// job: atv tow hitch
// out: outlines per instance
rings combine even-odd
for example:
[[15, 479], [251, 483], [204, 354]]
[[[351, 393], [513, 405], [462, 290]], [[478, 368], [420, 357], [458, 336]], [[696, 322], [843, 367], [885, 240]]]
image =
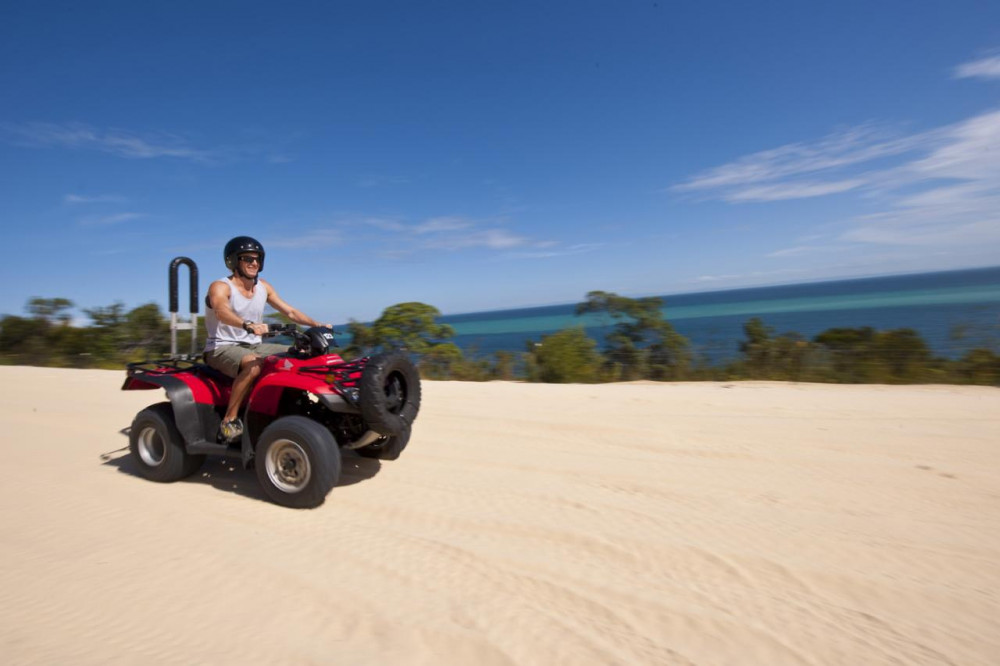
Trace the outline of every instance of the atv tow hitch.
[[347, 444], [342, 448], [353, 449], [351, 450], [362, 448], [372, 443], [385, 436], [375, 431], [369, 430], [357, 440]]

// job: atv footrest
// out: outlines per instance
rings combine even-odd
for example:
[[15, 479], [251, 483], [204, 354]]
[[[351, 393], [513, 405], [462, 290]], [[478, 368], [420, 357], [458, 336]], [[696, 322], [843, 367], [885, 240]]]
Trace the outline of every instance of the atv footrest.
[[206, 454], [207, 455], [240, 455], [241, 451], [241, 447], [238, 441], [232, 444], [216, 443], [205, 440], [199, 440], [199, 441], [187, 444], [185, 448], [188, 453], [198, 455]]

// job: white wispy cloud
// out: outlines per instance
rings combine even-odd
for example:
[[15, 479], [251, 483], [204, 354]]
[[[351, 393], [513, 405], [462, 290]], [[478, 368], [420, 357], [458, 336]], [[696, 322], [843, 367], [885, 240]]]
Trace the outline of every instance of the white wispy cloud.
[[397, 176], [391, 176], [372, 174], [361, 176], [357, 182], [357, 186], [363, 188], [372, 188], [406, 184], [410, 182], [408, 178]]
[[168, 133], [142, 133], [121, 129], [101, 129], [80, 123], [57, 124], [53, 123], [31, 122], [27, 123], [0, 123], [0, 138], [9, 143], [30, 147], [54, 147], [87, 150], [94, 150], [132, 159], [146, 159], [166, 157], [202, 162], [211, 161], [219, 157], [215, 152], [193, 147], [182, 137]]
[[452, 216], [440, 217], [432, 218], [415, 226], [411, 229], [413, 233], [420, 235], [454, 231], [468, 228], [474, 225], [473, 221], [464, 218]]
[[[749, 155], [706, 171], [670, 188], [679, 193], [697, 192], [701, 196], [735, 203], [764, 202], [819, 197], [848, 192], [866, 195], [867, 205], [881, 205], [880, 211], [843, 220], [847, 228], [833, 242], [915, 246], [979, 247], [1000, 243], [1000, 111], [988, 111], [953, 124], [890, 139], [868, 126], [831, 135], [812, 143], [796, 143]], [[771, 253], [772, 258], [805, 253], [801, 246]]]
[[582, 254], [595, 251], [607, 245], [604, 243], [590, 243], [576, 244], [563, 247], [557, 243], [552, 241], [543, 241], [532, 245], [536, 249], [509, 253], [507, 256], [514, 258], [537, 259], [545, 259]]
[[1000, 243], [1000, 110], [974, 117], [946, 128], [941, 133], [944, 141], [929, 150], [926, 154], [894, 170], [893, 180], [906, 190], [894, 193], [889, 200], [890, 206], [882, 212], [855, 218], [853, 227], [842, 236], [844, 240], [886, 244], [936, 246], [977, 246]]
[[395, 218], [374, 217], [370, 217], [355, 218], [339, 221], [340, 225], [345, 227], [358, 226], [368, 226], [383, 230], [395, 232], [406, 232], [408, 228], [407, 224]]
[[[785, 180], [830, 171], [906, 153], [918, 148], [928, 137], [922, 134], [906, 137], [889, 137], [887, 132], [869, 125], [833, 133], [814, 143], [794, 143], [755, 153], [707, 170], [669, 188], [673, 192], [697, 192], [727, 200], [752, 200], [752, 197], [742, 196], [748, 185], [762, 183], [788, 186], [804, 184]], [[799, 196], [817, 196], [829, 193], [822, 190], [823, 183], [810, 182], [800, 191]], [[855, 188], [858, 184], [852, 180], [838, 182], [839, 191], [843, 191], [846, 183]], [[792, 191], [781, 193], [783, 198], [791, 198]]]
[[973, 61], [961, 64], [955, 68], [953, 76], [960, 79], [965, 78], [1000, 79], [1000, 54], [996, 54]]
[[795, 256], [817, 252], [827, 249], [823, 246], [809, 245], [801, 245], [792, 247], [786, 248], [771, 252], [765, 256], [772, 257], [782, 257]]
[[127, 202], [126, 198], [116, 195], [103, 195], [89, 196], [73, 194], [67, 194], [64, 198], [64, 202], [70, 204], [114, 203], [123, 203]]
[[407, 235], [422, 236], [455, 231], [480, 226], [481, 222], [459, 216], [438, 216], [419, 222], [409, 222], [394, 218], [374, 217], [363, 217], [355, 219], [341, 220], [341, 225], [363, 225]]
[[[581, 244], [567, 245], [555, 240], [534, 238], [511, 229], [504, 218], [485, 218], [479, 219], [458, 215], [443, 215], [416, 221], [407, 221], [396, 218], [366, 217], [340, 219], [337, 224], [342, 230], [351, 227], [368, 227], [391, 233], [373, 237], [369, 235], [364, 242], [374, 243], [378, 257], [398, 261], [412, 258], [416, 254], [429, 251], [454, 252], [478, 250], [496, 251], [498, 257], [541, 259], [593, 251], [602, 244]], [[349, 235], [349, 239], [361, 241], [358, 235]]]
[[727, 200], [734, 202], [762, 202], [806, 198], [843, 192], [861, 187], [866, 181], [859, 179], [824, 182], [797, 182], [759, 185], [743, 189], [736, 189], [727, 196]]
[[778, 276], [786, 276], [804, 272], [803, 269], [786, 268], [766, 271], [754, 271], [745, 273], [731, 274], [713, 274], [697, 276], [687, 281], [689, 283], [701, 284], [722, 283], [745, 283], [749, 281], [753, 281], [770, 280]]
[[456, 250], [472, 248], [485, 248], [497, 250], [504, 250], [526, 245], [531, 241], [526, 237], [517, 235], [505, 229], [499, 228], [475, 230], [463, 233], [454, 233], [440, 234], [425, 241], [422, 246], [426, 248], [450, 250]]
[[496, 220], [478, 220], [461, 216], [436, 216], [419, 222], [409, 222], [391, 218], [368, 217], [350, 221], [342, 220], [341, 225], [362, 225], [392, 232], [391, 238], [383, 240], [390, 242], [405, 242], [409, 246], [404, 249], [393, 249], [383, 253], [383, 256], [399, 256], [407, 254], [416, 249], [428, 249], [454, 251], [466, 249], [481, 248], [501, 250], [522, 246], [532, 242], [527, 237], [521, 236], [496, 224]]
[[79, 223], [84, 226], [109, 226], [131, 221], [147, 217], [147, 214], [134, 212], [122, 212], [116, 214], [93, 216], [88, 216], [80, 219]]
[[330, 247], [342, 244], [344, 240], [344, 236], [341, 230], [333, 228], [319, 228], [297, 234], [288, 234], [276, 239], [269, 239], [264, 247], [292, 248], [296, 249], [303, 248], [313, 249]]

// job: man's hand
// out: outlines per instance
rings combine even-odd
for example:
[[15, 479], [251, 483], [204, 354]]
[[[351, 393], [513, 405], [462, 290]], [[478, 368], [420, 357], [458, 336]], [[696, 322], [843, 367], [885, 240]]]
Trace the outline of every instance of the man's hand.
[[268, 331], [268, 325], [265, 323], [254, 323], [248, 327], [250, 331], [254, 334], [259, 335], [265, 335]]

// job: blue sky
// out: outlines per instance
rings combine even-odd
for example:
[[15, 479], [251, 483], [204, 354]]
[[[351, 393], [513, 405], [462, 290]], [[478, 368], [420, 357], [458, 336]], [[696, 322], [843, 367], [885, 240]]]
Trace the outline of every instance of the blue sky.
[[0, 219], [7, 251], [0, 266], [0, 313], [20, 314], [31, 296], [71, 298], [79, 308], [167, 301], [166, 266], [174, 256], [190, 256], [200, 265], [202, 289], [225, 274], [220, 249], [231, 235], [252, 234], [268, 248], [265, 274], [286, 300], [323, 321], [369, 320], [393, 303], [418, 299], [451, 313], [577, 301], [594, 288], [637, 296], [1000, 264], [1000, 2], [576, 2], [171, 2], [25, 2], [0, 5]]

